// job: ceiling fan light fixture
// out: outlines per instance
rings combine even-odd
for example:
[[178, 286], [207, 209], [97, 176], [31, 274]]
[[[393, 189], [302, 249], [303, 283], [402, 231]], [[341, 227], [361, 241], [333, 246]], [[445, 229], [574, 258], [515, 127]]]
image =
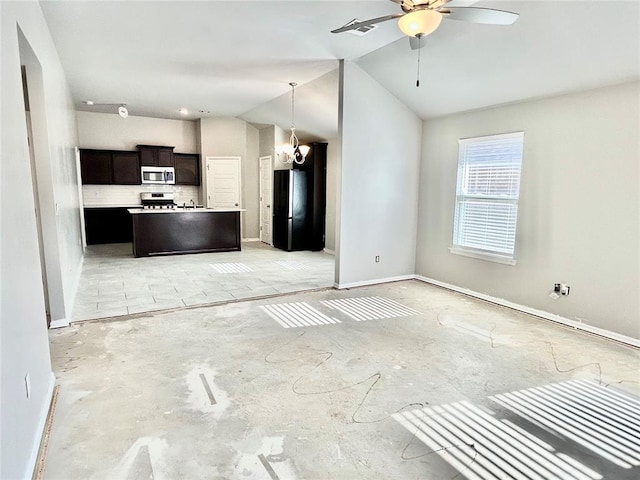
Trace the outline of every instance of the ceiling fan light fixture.
[[412, 37], [429, 35], [437, 29], [442, 20], [442, 14], [437, 11], [429, 9], [418, 9], [410, 12], [402, 16], [398, 21], [398, 25], [401, 31], [406, 35]]

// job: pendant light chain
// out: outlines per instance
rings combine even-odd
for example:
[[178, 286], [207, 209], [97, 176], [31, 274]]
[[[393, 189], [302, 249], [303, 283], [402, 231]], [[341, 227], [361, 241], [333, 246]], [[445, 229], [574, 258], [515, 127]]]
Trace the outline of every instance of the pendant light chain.
[[292, 88], [292, 96], [291, 117], [291, 128], [294, 129], [295, 127], [294, 116], [295, 108], [294, 110], [295, 96], [295, 86], [298, 85], [294, 82], [291, 82], [290, 85]]
[[291, 119], [291, 128], [290, 145], [294, 152], [298, 148], [299, 142], [295, 132], [295, 86], [298, 85], [294, 82], [291, 82], [290, 84], [292, 88], [291, 104], [292, 106]]
[[306, 145], [299, 145], [299, 141], [295, 132], [295, 88], [298, 84], [294, 82], [289, 83], [292, 89], [291, 96], [291, 133], [288, 145], [283, 145], [276, 148], [275, 151], [280, 161], [285, 164], [294, 162], [301, 165], [305, 160], [310, 150], [310, 147]]

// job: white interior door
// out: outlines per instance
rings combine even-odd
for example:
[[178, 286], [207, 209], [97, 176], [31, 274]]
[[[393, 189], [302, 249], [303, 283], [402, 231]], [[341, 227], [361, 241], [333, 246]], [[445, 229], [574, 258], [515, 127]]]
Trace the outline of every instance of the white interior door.
[[260, 240], [265, 243], [272, 245], [272, 200], [273, 178], [272, 156], [260, 157]]
[[206, 175], [207, 197], [206, 204], [207, 208], [241, 208], [241, 157], [206, 157]]

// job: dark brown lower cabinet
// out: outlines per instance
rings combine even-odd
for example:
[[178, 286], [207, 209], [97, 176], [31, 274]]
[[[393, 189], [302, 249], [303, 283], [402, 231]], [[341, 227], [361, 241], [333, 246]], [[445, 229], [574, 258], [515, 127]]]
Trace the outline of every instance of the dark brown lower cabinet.
[[88, 245], [114, 243], [124, 243], [131, 242], [133, 237], [132, 228], [131, 216], [126, 208], [109, 207], [107, 208], [84, 208], [86, 239]]
[[133, 252], [135, 257], [158, 255], [196, 253], [226, 251], [241, 251], [240, 224], [240, 212], [233, 211], [229, 212], [193, 211], [184, 210], [168, 212], [144, 212], [131, 214], [133, 226]]

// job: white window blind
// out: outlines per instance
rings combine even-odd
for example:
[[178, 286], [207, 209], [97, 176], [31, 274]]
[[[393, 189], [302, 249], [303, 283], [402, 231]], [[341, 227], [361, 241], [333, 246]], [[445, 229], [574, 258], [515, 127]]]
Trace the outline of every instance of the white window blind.
[[459, 140], [459, 153], [457, 187], [453, 240], [453, 248], [513, 259], [514, 253], [520, 181], [523, 150], [524, 132], [507, 134]]

